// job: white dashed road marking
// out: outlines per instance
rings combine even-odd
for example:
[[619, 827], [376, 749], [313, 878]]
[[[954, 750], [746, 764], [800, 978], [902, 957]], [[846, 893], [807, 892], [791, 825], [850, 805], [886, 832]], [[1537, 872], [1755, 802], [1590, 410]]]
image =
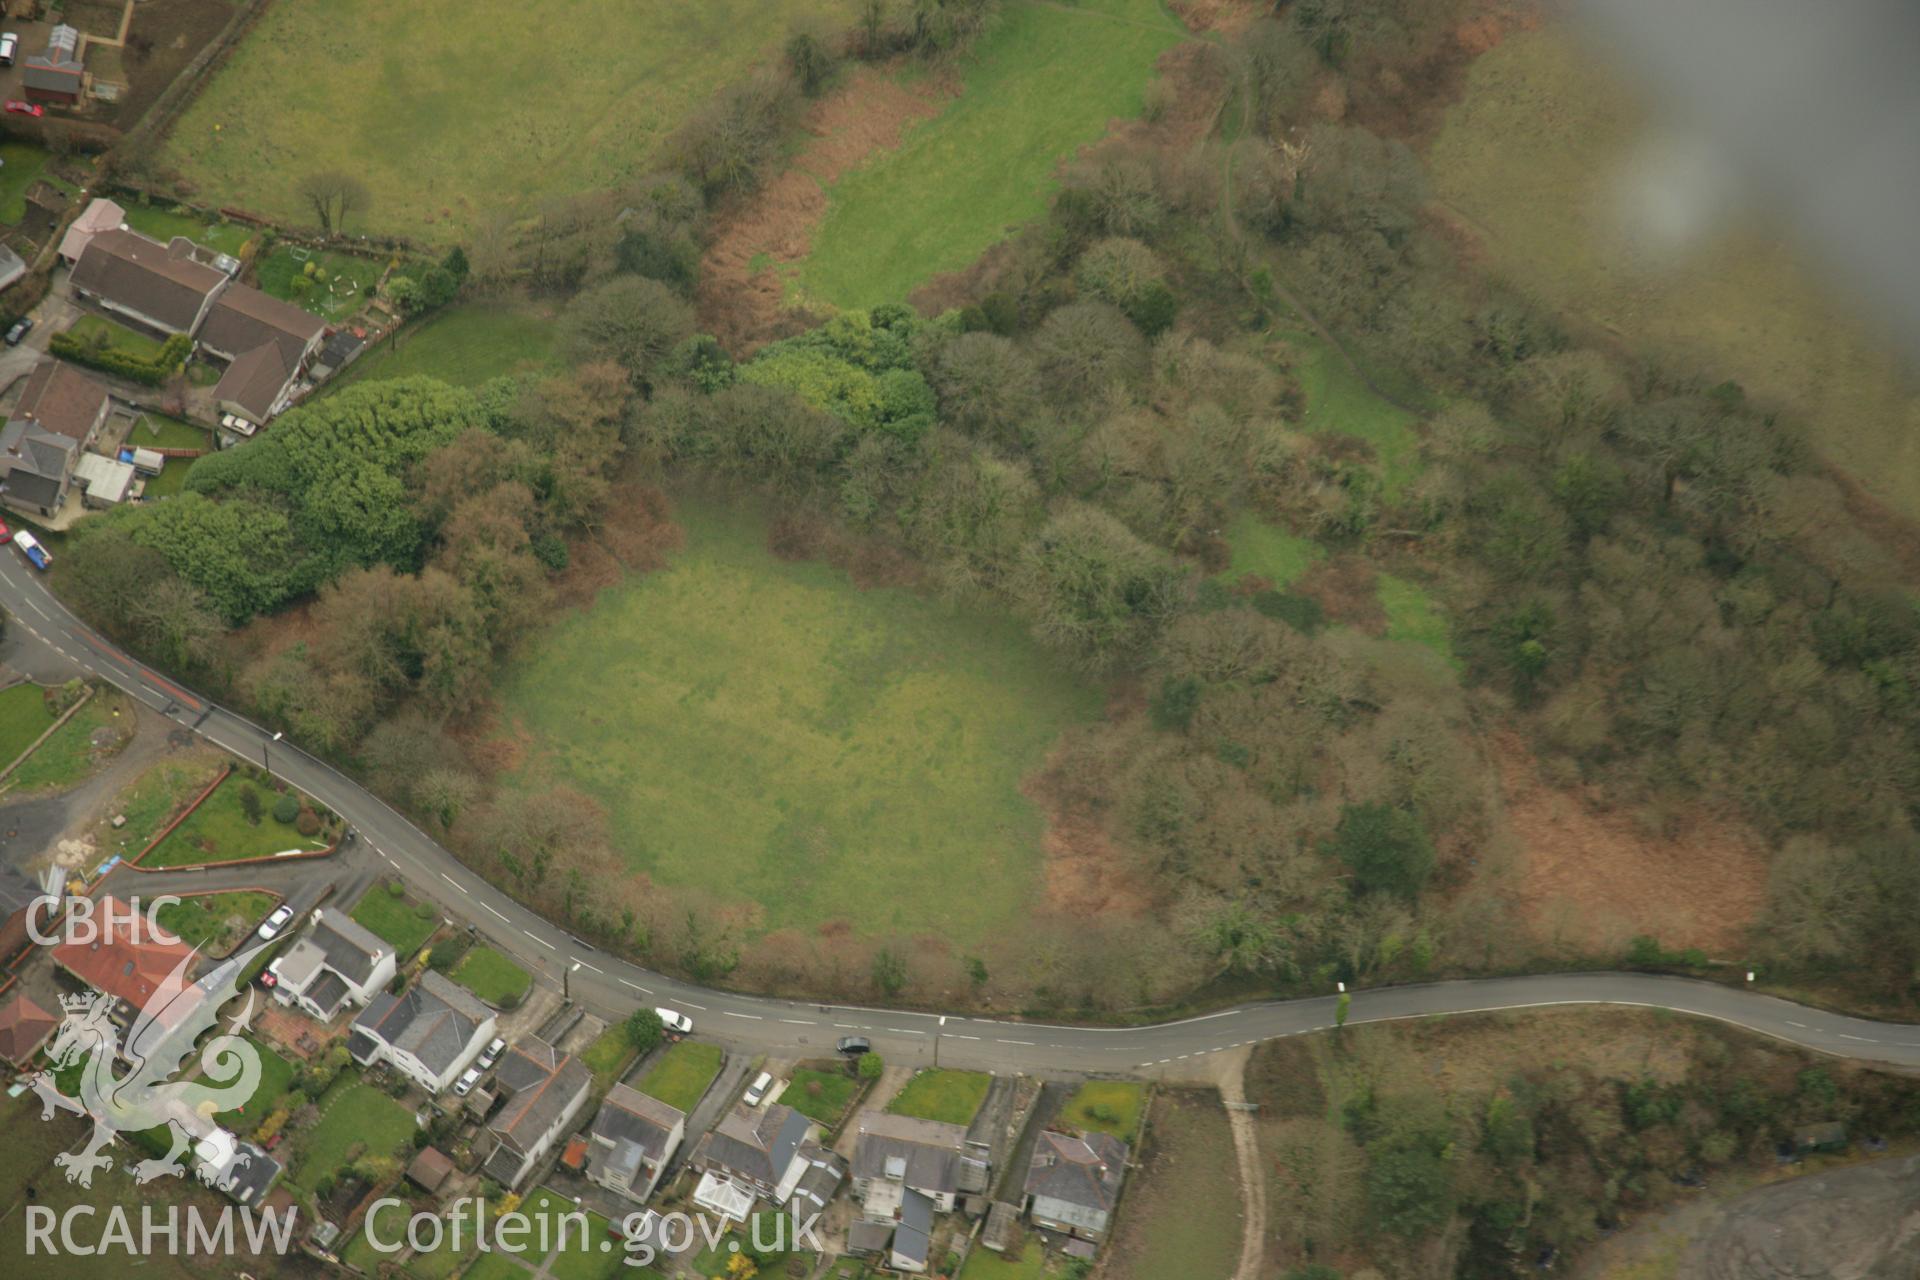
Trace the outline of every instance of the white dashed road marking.
[[534, 934], [531, 931], [523, 930], [526, 935], [543, 946], [550, 950], [557, 950], [554, 944], [550, 943]]

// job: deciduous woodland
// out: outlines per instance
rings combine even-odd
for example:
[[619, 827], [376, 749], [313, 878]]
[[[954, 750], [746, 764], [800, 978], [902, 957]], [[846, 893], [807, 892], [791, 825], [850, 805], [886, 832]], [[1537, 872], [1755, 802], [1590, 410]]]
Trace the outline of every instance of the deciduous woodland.
[[[1196, 5], [1130, 119], [1064, 163], [1042, 213], [969, 266], [867, 310], [836, 310], [796, 289], [776, 311], [716, 318], [705, 254], [779, 170], [813, 104], [846, 83], [842, 59], [948, 68], [996, 18], [991, 3], [865, 5], [846, 34], [796, 33], [780, 58], [711, 98], [661, 144], [654, 172], [477, 230], [434, 280], [456, 309], [508, 302], [550, 315], [559, 366], [456, 387], [431, 376], [364, 378], [289, 413], [258, 440], [198, 464], [179, 498], [87, 521], [64, 554], [64, 589], [113, 636], [363, 773], [483, 872], [593, 940], [700, 979], [799, 993], [1108, 1013], [1242, 989], [1281, 990], [1560, 963], [1759, 964], [1772, 977], [1817, 986], [1844, 972], [1851, 1001], [1910, 1004], [1918, 963], [1920, 638], [1910, 541], [1811, 448], [1802, 423], [1714, 369], [1592, 330], [1489, 269], [1437, 203], [1421, 156], [1468, 63], [1502, 24], [1464, 3], [1290, 4], [1281, 17]], [[740, 656], [721, 673], [700, 665], [721, 644]]]

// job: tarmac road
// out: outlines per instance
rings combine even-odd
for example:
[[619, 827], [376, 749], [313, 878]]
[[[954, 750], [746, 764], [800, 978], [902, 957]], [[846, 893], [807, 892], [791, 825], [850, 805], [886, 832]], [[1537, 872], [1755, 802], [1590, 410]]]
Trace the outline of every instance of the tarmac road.
[[[1158, 1025], [1109, 1028], [1059, 1025], [790, 1001], [701, 988], [616, 959], [571, 936], [483, 881], [410, 821], [342, 773], [232, 712], [212, 704], [123, 654], [73, 616], [14, 551], [0, 549], [0, 603], [10, 614], [6, 661], [46, 677], [78, 671], [94, 674], [240, 757], [265, 761], [273, 772], [343, 816], [358, 833], [358, 845], [342, 855], [367, 870], [399, 874], [413, 890], [551, 983], [564, 983], [575, 1000], [602, 1017], [621, 1018], [638, 1006], [670, 1006], [693, 1017], [697, 1034], [739, 1051], [797, 1056], [828, 1055], [841, 1035], [865, 1035], [890, 1063], [963, 1067], [1003, 1072], [1153, 1075], [1194, 1057], [1267, 1039], [1330, 1029], [1336, 1016], [1336, 996], [1247, 1005]], [[1920, 1069], [1920, 1026], [1877, 1022], [1817, 1010], [1756, 992], [1676, 977], [1619, 972], [1495, 978], [1356, 991], [1346, 1020], [1350, 1025], [1428, 1016], [1580, 1004], [1608, 1004], [1659, 1008], [1717, 1020], [1822, 1053]], [[307, 863], [315, 877], [338, 877], [342, 871], [318, 859]]]

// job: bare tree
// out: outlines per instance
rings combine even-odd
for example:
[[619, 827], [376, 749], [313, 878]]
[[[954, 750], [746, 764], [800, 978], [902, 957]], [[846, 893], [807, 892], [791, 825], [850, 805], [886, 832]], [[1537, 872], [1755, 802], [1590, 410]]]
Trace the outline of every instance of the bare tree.
[[370, 203], [370, 193], [364, 182], [354, 176], [336, 171], [320, 171], [306, 176], [300, 181], [299, 192], [312, 209], [324, 233], [330, 235], [343, 229], [349, 214], [363, 211]]

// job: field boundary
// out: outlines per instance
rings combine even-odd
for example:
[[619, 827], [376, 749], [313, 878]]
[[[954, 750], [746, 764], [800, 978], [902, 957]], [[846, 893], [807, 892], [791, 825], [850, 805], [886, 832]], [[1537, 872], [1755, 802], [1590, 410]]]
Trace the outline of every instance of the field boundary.
[[[92, 700], [96, 692], [93, 686], [87, 685], [82, 697], [65, 711], [16, 758], [0, 770], [0, 782], [4, 782], [27, 760], [38, 750], [51, 735], [66, 724], [78, 711]], [[16, 683], [34, 683], [25, 679]]]
[[219, 774], [188, 804], [178, 811], [159, 833], [152, 838], [135, 857], [124, 864], [135, 868], [189, 816], [233, 773], [234, 765], [230, 762], [224, 764]]

